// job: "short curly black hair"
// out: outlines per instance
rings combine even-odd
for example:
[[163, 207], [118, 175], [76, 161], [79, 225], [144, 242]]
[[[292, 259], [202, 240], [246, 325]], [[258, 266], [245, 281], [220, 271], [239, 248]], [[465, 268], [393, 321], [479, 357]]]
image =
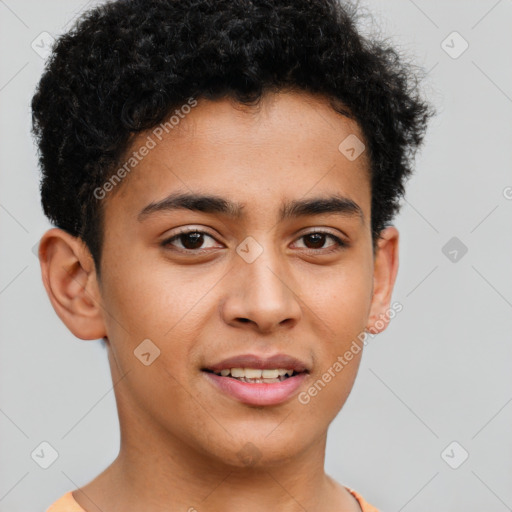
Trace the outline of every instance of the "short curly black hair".
[[398, 51], [389, 45], [363, 36], [357, 29], [357, 8], [352, 4], [342, 4], [337, 0], [118, 0], [100, 5], [85, 13], [68, 32], [57, 40], [32, 100], [32, 130], [37, 142], [42, 173], [41, 194], [44, 214], [58, 227], [83, 240], [91, 252], [99, 275], [103, 232], [103, 204], [92, 192], [110, 178], [129, 147], [133, 134], [156, 126], [190, 97], [214, 100], [229, 97], [243, 104], [254, 105], [268, 91], [295, 90], [321, 94], [331, 100], [331, 105], [344, 105], [338, 111], [356, 120], [364, 135], [371, 168], [371, 227], [374, 244], [380, 233], [398, 212], [405, 182], [412, 172], [412, 159], [422, 141], [432, 109], [419, 92], [419, 68], [404, 62]]

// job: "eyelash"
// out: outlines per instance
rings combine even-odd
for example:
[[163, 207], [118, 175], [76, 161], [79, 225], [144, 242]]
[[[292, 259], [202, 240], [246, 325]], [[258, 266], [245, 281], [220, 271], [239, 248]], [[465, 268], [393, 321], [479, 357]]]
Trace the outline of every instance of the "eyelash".
[[[317, 253], [323, 250], [322, 254], [328, 254], [342, 250], [348, 246], [348, 244], [340, 238], [328, 232], [319, 230], [307, 233], [298, 238], [300, 239], [308, 236], [317, 234], [326, 235], [335, 241], [335, 246], [327, 250], [319, 249], [306, 249], [307, 252]], [[161, 242], [161, 247], [167, 248], [172, 245], [172, 242], [180, 238], [181, 236], [194, 233], [206, 235], [215, 240], [215, 237], [204, 231], [196, 229], [186, 229]], [[172, 250], [188, 254], [200, 254], [210, 249], [187, 249], [173, 248]]]

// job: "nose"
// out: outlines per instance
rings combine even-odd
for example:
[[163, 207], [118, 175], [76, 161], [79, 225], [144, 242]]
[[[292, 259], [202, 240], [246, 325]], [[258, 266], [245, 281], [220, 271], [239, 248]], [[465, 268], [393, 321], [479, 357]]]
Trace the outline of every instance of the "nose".
[[302, 315], [302, 311], [298, 295], [298, 287], [283, 261], [283, 256], [266, 247], [263, 252], [255, 260], [250, 263], [235, 255], [234, 268], [229, 276], [230, 284], [221, 306], [221, 313], [225, 322], [229, 325], [257, 331], [263, 333], [268, 333], [284, 328], [290, 328], [296, 325]]

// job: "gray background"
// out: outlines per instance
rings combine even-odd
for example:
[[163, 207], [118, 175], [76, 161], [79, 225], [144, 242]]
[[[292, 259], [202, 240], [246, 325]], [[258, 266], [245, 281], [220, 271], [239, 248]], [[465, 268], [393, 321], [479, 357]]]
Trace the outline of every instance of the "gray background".
[[[404, 307], [385, 332], [369, 340], [354, 390], [329, 431], [326, 470], [339, 481], [358, 490], [367, 500], [385, 511], [512, 511], [512, 347], [510, 343], [512, 295], [512, 187], [511, 159], [512, 69], [510, 64], [512, 5], [510, 0], [453, 1], [399, 0], [383, 2], [368, 0], [364, 2], [381, 31], [430, 72], [424, 88], [440, 114], [433, 120], [401, 213], [395, 222], [401, 233], [400, 269], [393, 299]], [[74, 0], [45, 2], [0, 0], [0, 219], [1, 249], [0, 280], [0, 441], [0, 512], [43, 510], [63, 493], [89, 482], [118, 455], [119, 429], [105, 348], [97, 341], [76, 340], [55, 315], [41, 283], [39, 264], [32, 249], [49, 226], [40, 209], [36, 154], [29, 132], [30, 122], [29, 103], [44, 62], [31, 46], [43, 31], [59, 36], [81, 10], [96, 3]], [[30, 456], [43, 440], [49, 442], [60, 455], [48, 469], [42, 469]], [[457, 31], [470, 47], [457, 58], [464, 41], [451, 32]], [[465, 449], [470, 457], [455, 470], [461, 459]]]

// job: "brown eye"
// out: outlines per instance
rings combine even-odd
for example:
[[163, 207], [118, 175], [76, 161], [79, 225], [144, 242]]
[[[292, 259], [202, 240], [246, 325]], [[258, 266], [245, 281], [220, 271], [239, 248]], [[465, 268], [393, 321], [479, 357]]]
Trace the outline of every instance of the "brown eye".
[[190, 230], [179, 233], [168, 239], [162, 242], [161, 246], [168, 248], [174, 248], [179, 251], [185, 251], [200, 252], [201, 249], [216, 247], [214, 246], [204, 247], [205, 241], [209, 239], [215, 242], [215, 239], [210, 235], [204, 232], [195, 230]]
[[190, 233], [182, 234], [178, 237], [184, 248], [191, 250], [197, 249], [201, 247], [204, 242], [203, 238], [203, 234], [198, 232], [192, 232]]
[[304, 236], [305, 244], [308, 248], [317, 249], [322, 248], [322, 247], [325, 243], [326, 235], [322, 233], [316, 233]]
[[[347, 244], [341, 240], [341, 239], [330, 233], [320, 232], [314, 232], [302, 236], [300, 239], [304, 240], [305, 249], [309, 249], [314, 251], [323, 249], [336, 250], [346, 246]], [[330, 239], [335, 242], [325, 247], [326, 240]]]

